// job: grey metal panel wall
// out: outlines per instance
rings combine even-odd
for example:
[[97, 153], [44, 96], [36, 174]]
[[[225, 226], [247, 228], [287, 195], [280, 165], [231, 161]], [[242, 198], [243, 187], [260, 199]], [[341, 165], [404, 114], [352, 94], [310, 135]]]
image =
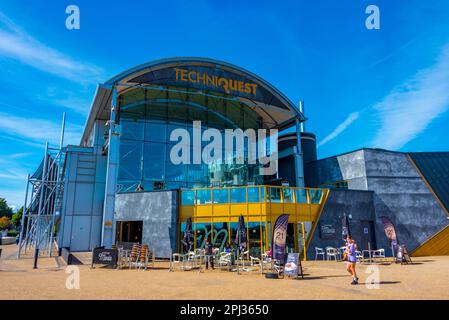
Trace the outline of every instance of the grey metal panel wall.
[[114, 219], [117, 221], [143, 221], [142, 242], [154, 248], [157, 257], [165, 258], [169, 258], [171, 253], [177, 250], [177, 245], [178, 233], [177, 229], [178, 215], [178, 191], [154, 191], [152, 192], [138, 192], [117, 194], [115, 202], [115, 212]]
[[366, 149], [365, 156], [368, 184], [369, 189], [375, 191], [374, 202], [377, 217], [376, 222], [376, 235], [378, 246], [388, 248], [389, 244], [384, 234], [383, 228], [379, 217], [384, 215], [390, 218], [396, 226], [399, 242], [405, 244], [409, 251], [413, 250], [428, 238], [443, 228], [448, 222], [446, 214], [408, 158], [407, 154], [380, 150]]
[[[350, 222], [351, 234], [356, 242], [360, 244], [362, 240], [362, 231], [361, 221], [375, 221], [375, 212], [373, 202], [374, 193], [370, 191], [342, 190], [331, 190], [326, 203], [323, 209], [320, 220], [313, 235], [312, 241], [309, 246], [309, 249], [307, 253], [308, 259], [315, 259], [315, 247], [325, 248], [327, 246], [331, 246], [337, 248], [343, 246], [342, 235], [342, 227], [341, 220], [344, 213], [352, 216]], [[331, 239], [321, 238], [320, 226], [323, 224], [332, 225], [335, 229], [335, 234]]]
[[310, 186], [317, 187], [317, 186], [331, 182], [347, 180], [349, 189], [358, 190], [367, 190], [366, 174], [364, 156], [363, 150], [359, 150], [351, 153], [316, 161], [306, 165], [306, 176], [310, 177]]

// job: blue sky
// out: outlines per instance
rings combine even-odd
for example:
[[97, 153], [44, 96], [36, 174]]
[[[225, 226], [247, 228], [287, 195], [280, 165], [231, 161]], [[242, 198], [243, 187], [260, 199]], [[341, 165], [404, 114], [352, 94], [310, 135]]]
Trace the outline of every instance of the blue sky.
[[[319, 157], [325, 157], [363, 147], [377, 147], [403, 151], [443, 151], [449, 149], [448, 129], [449, 111], [449, 2], [442, 0], [430, 1], [260, 1], [113, 1], [109, 0], [33, 1], [1, 0], [0, 12], [0, 197], [6, 197], [10, 204], [19, 206], [23, 202], [26, 174], [33, 171], [40, 161], [45, 141], [57, 145], [62, 112], [67, 112], [67, 143], [78, 143], [97, 84], [131, 67], [154, 59], [177, 56], [203, 56], [227, 61], [243, 67], [268, 80], [296, 103], [301, 99], [305, 101], [307, 121], [306, 128], [317, 135]], [[81, 30], [67, 30], [65, 26], [65, 8], [71, 4], [79, 5], [81, 13]], [[365, 7], [375, 3], [380, 9], [380, 30], [365, 29]]]

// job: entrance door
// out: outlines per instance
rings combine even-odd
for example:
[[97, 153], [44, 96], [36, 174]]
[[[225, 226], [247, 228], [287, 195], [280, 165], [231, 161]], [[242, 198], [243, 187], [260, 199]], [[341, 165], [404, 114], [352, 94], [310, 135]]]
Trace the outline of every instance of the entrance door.
[[117, 221], [116, 228], [116, 241], [121, 242], [134, 242], [142, 243], [142, 235], [143, 221]]
[[361, 229], [362, 238], [361, 249], [363, 250], [367, 250], [371, 247], [371, 250], [376, 249], [376, 245], [374, 227], [374, 222], [372, 221], [361, 221], [361, 225], [362, 231]]

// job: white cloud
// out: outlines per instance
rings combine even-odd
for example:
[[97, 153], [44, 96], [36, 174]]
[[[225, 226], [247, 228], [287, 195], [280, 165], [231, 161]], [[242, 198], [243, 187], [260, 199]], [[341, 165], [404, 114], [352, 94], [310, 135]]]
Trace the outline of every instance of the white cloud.
[[84, 84], [91, 83], [97, 83], [100, 78], [102, 71], [95, 66], [73, 60], [71, 57], [47, 46], [31, 36], [16, 25], [4, 14], [0, 10], [0, 56], [3, 56], [21, 61], [23, 63], [45, 72], [73, 81]]
[[360, 113], [358, 112], [353, 112], [339, 125], [328, 135], [320, 142], [319, 141], [318, 147], [319, 147], [334, 139], [335, 138], [348, 128], [353, 122], [359, 118]]
[[[19, 137], [36, 142], [44, 143], [48, 141], [54, 146], [58, 146], [61, 128], [60, 124], [57, 124], [50, 121], [41, 119], [15, 116], [5, 113], [0, 113], [0, 133], [17, 138]], [[65, 144], [78, 144], [81, 137], [83, 126], [67, 124], [65, 132]]]
[[381, 101], [374, 106], [380, 119], [380, 127], [372, 143], [373, 147], [378, 147], [395, 150], [399, 149], [419, 135], [436, 118], [449, 109], [449, 45], [442, 49], [441, 55], [433, 66], [418, 72], [412, 77], [394, 89]]

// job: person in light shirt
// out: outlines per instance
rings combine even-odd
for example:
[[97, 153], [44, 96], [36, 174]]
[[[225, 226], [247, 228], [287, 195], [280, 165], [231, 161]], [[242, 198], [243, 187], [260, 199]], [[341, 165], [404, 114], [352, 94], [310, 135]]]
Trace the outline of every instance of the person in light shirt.
[[357, 285], [358, 283], [358, 279], [356, 271], [356, 266], [357, 260], [356, 255], [357, 245], [350, 235], [348, 235], [346, 241], [346, 247], [345, 254], [346, 252], [347, 261], [346, 270], [352, 275], [353, 279], [351, 283], [353, 285]]

